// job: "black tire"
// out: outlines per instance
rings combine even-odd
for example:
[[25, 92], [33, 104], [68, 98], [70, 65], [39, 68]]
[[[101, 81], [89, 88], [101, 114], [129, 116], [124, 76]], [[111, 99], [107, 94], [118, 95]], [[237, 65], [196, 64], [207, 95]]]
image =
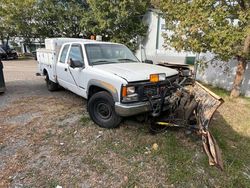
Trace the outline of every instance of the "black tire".
[[45, 82], [46, 80], [47, 89], [50, 91], [54, 91], [58, 90], [58, 84], [53, 82], [53, 81], [50, 80], [48, 74], [46, 76]]
[[115, 103], [112, 96], [107, 92], [106, 91], [102, 91], [97, 93], [96, 93], [92, 96], [88, 102], [88, 111], [91, 118], [97, 125], [103, 128], [107, 128], [109, 129], [118, 127], [122, 119], [119, 115], [116, 114], [115, 109]]

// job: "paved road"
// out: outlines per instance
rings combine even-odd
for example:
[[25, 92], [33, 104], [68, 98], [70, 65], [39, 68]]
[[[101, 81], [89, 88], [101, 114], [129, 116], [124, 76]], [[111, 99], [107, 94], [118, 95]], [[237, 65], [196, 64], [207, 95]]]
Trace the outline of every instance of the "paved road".
[[34, 60], [21, 60], [17, 61], [5, 61], [3, 62], [4, 68], [4, 72], [5, 80], [8, 84], [8, 82], [24, 80], [40, 80], [42, 79], [36, 76], [35, 75], [35, 74], [37, 70], [37, 62]]
[[44, 77], [39, 77], [34, 74], [37, 72], [37, 62], [34, 60], [19, 60], [15, 61], [3, 61], [4, 69], [3, 68], [6, 86], [6, 91], [4, 94], [0, 95], [0, 108], [4, 107], [6, 105], [12, 101], [23, 97], [36, 96], [52, 96], [71, 97], [69, 98], [74, 97], [82, 103], [82, 99], [74, 94], [68, 91], [62, 90], [58, 92], [49, 92], [46, 87], [45, 80], [44, 82]]

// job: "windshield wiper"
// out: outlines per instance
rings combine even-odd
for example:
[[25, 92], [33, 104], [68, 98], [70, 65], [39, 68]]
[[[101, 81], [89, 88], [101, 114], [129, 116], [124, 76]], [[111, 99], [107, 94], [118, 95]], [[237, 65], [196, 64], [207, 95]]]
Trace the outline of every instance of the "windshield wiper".
[[117, 60], [120, 61], [126, 61], [139, 62], [133, 59], [125, 58], [121, 58]]

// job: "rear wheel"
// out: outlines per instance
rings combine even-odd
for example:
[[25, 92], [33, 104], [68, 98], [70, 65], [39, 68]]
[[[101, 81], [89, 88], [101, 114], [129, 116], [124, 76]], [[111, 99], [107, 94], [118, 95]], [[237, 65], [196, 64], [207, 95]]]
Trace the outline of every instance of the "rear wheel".
[[45, 82], [46, 80], [47, 89], [50, 91], [54, 91], [58, 90], [58, 84], [53, 82], [53, 81], [50, 80], [48, 74], [46, 76]]
[[114, 128], [118, 127], [122, 119], [119, 115], [116, 114], [115, 109], [115, 105], [113, 98], [109, 93], [105, 91], [100, 91], [102, 92], [95, 93], [90, 99], [88, 103], [88, 108], [89, 114], [91, 118], [95, 123], [101, 127], [106, 128]]

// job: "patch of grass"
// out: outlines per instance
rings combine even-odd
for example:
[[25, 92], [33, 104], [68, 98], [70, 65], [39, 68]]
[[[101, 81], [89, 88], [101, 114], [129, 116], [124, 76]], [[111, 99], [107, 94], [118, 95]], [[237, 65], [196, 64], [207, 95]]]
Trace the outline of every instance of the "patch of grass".
[[[226, 98], [225, 102], [219, 109], [219, 114], [218, 111], [215, 115], [216, 118], [212, 121], [210, 130], [213, 134], [217, 141], [220, 148], [221, 148], [225, 171], [221, 173], [218, 172], [213, 169], [206, 170], [208, 174], [208, 177], [213, 177], [218, 183], [224, 187], [249, 187], [250, 181], [243, 173], [250, 164], [250, 131], [249, 123], [250, 121], [250, 109], [248, 105], [248, 100], [242, 97], [233, 100]], [[220, 182], [216, 176], [218, 175], [221, 177]], [[206, 161], [203, 162], [206, 163]]]
[[46, 182], [46, 187], [53, 188], [54, 188], [58, 185], [60, 185], [58, 180], [51, 178], [53, 179], [48, 179], [47, 184]]
[[36, 168], [32, 168], [27, 171], [25, 176], [29, 178], [38, 176], [40, 174], [40, 170]]
[[0, 144], [0, 153], [1, 151], [2, 150], [7, 146], [4, 144]]
[[91, 118], [89, 116], [85, 115], [81, 117], [80, 121], [82, 125], [85, 125], [91, 121]]
[[192, 159], [194, 151], [193, 149], [187, 147], [182, 145], [180, 141], [176, 138], [176, 133], [174, 132], [169, 132], [165, 137], [161, 144], [161, 148], [159, 152], [155, 155], [161, 155], [164, 159], [166, 163], [167, 164], [168, 164], [167, 172], [170, 182], [172, 183], [189, 181], [192, 176], [193, 168], [189, 167], [192, 166]]
[[53, 137], [54, 135], [52, 132], [52, 130], [47, 130], [49, 131], [46, 131], [44, 136], [43, 139], [46, 140], [47, 140]]
[[138, 171], [137, 173], [137, 171], [133, 171], [129, 174], [128, 179], [128, 181], [125, 186], [127, 188], [133, 188], [138, 187], [140, 181], [140, 177], [137, 176]]
[[[33, 60], [34, 58], [35, 57], [23, 55], [18, 57], [18, 61], [29, 60]], [[15, 60], [14, 59], [14, 61], [15, 61]]]
[[139, 156], [143, 155], [145, 151], [148, 151], [145, 148], [145, 140], [137, 140], [138, 136], [134, 135], [132, 135], [136, 133], [134, 132], [126, 136], [133, 136], [135, 137], [130, 139], [131, 143], [128, 145], [129, 144], [125, 141], [120, 138], [122, 137], [120, 137], [116, 139], [110, 137], [104, 140], [102, 140], [102, 143], [97, 146], [98, 151], [100, 151], [100, 153], [104, 153], [107, 151], [111, 151], [123, 157], [123, 159], [127, 160], [128, 161], [135, 156]]
[[64, 147], [60, 149], [59, 152], [60, 155], [68, 156], [73, 153], [77, 151], [74, 147], [70, 146], [61, 146]]
[[202, 85], [203, 85], [212, 91], [219, 96], [223, 98], [223, 97], [227, 97], [230, 96], [230, 92], [226, 90], [221, 88], [215, 87], [214, 86], [202, 83]]
[[83, 163], [89, 166], [92, 170], [97, 172], [101, 174], [107, 171], [108, 169], [108, 168], [104, 162], [100, 159], [99, 160], [94, 158], [91, 156], [85, 155], [85, 156], [81, 158], [82, 163]]

